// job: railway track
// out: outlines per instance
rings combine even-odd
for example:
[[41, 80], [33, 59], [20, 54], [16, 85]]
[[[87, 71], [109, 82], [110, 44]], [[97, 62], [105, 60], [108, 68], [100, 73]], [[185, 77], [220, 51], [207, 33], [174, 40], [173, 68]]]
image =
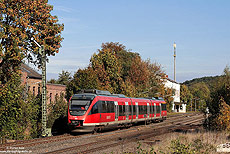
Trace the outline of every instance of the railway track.
[[[196, 119], [193, 118], [195, 117], [191, 117], [183, 121], [175, 122], [173, 123], [171, 122], [164, 126], [153, 127], [149, 127], [149, 126], [142, 129], [138, 129], [134, 130], [135, 129], [130, 129], [129, 131], [124, 134], [120, 136], [116, 134], [112, 136], [103, 137], [101, 136], [96, 140], [92, 142], [90, 142], [86, 144], [82, 144], [70, 147], [52, 151], [48, 152], [45, 153], [47, 154], [62, 153], [91, 153], [97, 151], [97, 152], [106, 149], [124, 144], [126, 144], [132, 142], [136, 142], [141, 140], [150, 138], [154, 136], [157, 136], [168, 133], [173, 132], [179, 129], [184, 130], [192, 128], [194, 129], [196, 127], [188, 124], [196, 123], [202, 120], [204, 116], [198, 115], [200, 116], [195, 116]], [[185, 124], [180, 124], [183, 123]]]
[[[126, 140], [130, 142], [134, 142], [135, 141], [140, 140], [140, 137], [143, 136], [144, 132], [149, 132], [146, 134], [150, 134], [150, 132], [145, 130], [148, 129], [154, 132], [159, 133], [159, 130], [164, 128], [164, 126], [166, 130], [171, 126], [176, 125], [178, 130], [181, 121], [182, 123], [181, 119], [185, 118], [184, 123], [185, 124], [190, 122], [192, 118], [201, 117], [203, 117], [199, 115], [189, 114], [180, 114], [182, 115], [177, 115], [171, 116], [165, 121], [162, 123], [155, 123], [150, 125], [142, 126], [144, 125], [139, 126], [135, 126], [128, 129], [117, 130], [110, 132], [96, 134], [92, 135], [93, 134], [87, 134], [76, 136], [71, 135], [67, 134], [63, 135], [49, 137], [23, 141], [19, 141], [11, 143], [7, 143], [2, 145], [0, 145], [0, 151], [2, 151], [6, 149], [6, 147], [26, 147], [31, 150], [36, 153], [59, 153], [63, 152], [66, 153], [67, 151], [77, 153], [75, 152], [84, 153], [88, 153], [88, 152], [101, 149], [101, 150], [106, 148], [111, 147], [122, 144], [122, 141]], [[80, 140], [88, 140], [88, 143], [84, 144], [81, 144], [77, 143], [78, 145], [73, 146], [70, 144], [70, 147], [66, 146], [68, 148], [64, 148], [58, 147], [59, 143], [61, 144], [63, 143], [71, 143], [75, 141], [79, 141]], [[56, 146], [56, 147], [50, 150], [44, 150], [47, 148], [47, 144], [49, 148], [51, 146]], [[122, 136], [122, 134], [130, 134], [127, 136]], [[91, 147], [91, 145], [97, 146], [95, 148]], [[169, 129], [169, 130], [173, 129], [174, 129], [174, 127]], [[133, 138], [138, 137], [136, 140]], [[84, 147], [83, 149], [81, 148]], [[87, 146], [87, 151], [86, 149]], [[78, 149], [77, 151], [75, 150]]]

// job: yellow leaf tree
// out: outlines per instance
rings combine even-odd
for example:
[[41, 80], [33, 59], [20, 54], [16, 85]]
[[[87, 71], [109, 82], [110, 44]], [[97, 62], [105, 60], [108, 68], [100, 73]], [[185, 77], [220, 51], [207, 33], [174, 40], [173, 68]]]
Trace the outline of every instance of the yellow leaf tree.
[[54, 9], [52, 6], [48, 4], [48, 0], [0, 0], [0, 12], [1, 10], [0, 19], [0, 71], [0, 84], [5, 84], [11, 77], [12, 72], [15, 72], [22, 60], [22, 59], [27, 58], [31, 62], [39, 64], [42, 56], [38, 54], [38, 48], [31, 39], [33, 37], [40, 45], [44, 45], [46, 54], [49, 55], [55, 55], [58, 51], [61, 46], [60, 44], [63, 38], [61, 36], [61, 32], [64, 28], [63, 24], [59, 24], [56, 16], [52, 16], [50, 12]]
[[220, 111], [216, 119], [217, 127], [217, 129], [226, 130], [228, 130], [229, 132], [230, 128], [230, 106], [222, 99], [224, 98], [221, 98], [220, 103]]

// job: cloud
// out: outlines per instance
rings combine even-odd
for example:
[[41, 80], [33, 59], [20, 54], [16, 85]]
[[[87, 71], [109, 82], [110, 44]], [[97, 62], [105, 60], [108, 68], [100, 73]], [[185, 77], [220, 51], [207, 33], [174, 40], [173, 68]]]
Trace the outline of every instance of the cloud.
[[77, 11], [75, 10], [74, 10], [71, 8], [66, 7], [62, 6], [55, 6], [54, 9], [56, 11], [65, 12], [66, 13], [70, 13], [74, 11]]
[[51, 73], [55, 74], [53, 73], [59, 74], [63, 70], [67, 71], [72, 72], [72, 73], [77, 71], [77, 69], [82, 68], [84, 68], [88, 66], [88, 63], [84, 62], [79, 59], [51, 59], [47, 65], [47, 73]]

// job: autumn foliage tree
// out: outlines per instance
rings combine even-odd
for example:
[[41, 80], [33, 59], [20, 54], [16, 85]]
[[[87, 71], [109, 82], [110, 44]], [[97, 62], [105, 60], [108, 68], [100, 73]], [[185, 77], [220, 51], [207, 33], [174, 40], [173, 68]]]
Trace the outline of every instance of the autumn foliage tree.
[[221, 98], [219, 107], [220, 109], [219, 113], [218, 113], [216, 118], [215, 121], [217, 125], [216, 124], [217, 129], [222, 130], [228, 130], [229, 132], [230, 128], [230, 105], [227, 104], [223, 99], [224, 98]]
[[116, 56], [116, 52], [111, 48], [104, 47], [100, 50], [98, 50], [99, 53], [93, 55], [90, 61], [91, 61], [91, 65], [95, 73], [98, 78], [99, 82], [98, 88], [102, 89], [107, 90], [113, 93], [119, 92], [119, 82], [121, 81], [120, 70], [121, 72], [121, 67]]
[[163, 84], [163, 77], [165, 77], [165, 74], [162, 70], [160, 65], [156, 63], [151, 63], [150, 60], [142, 60], [139, 54], [131, 51], [132, 50], [127, 50], [125, 46], [117, 42], [110, 42], [106, 43], [103, 43], [101, 47], [91, 58], [90, 63], [88, 67], [84, 69], [80, 69], [75, 73], [73, 78], [70, 82], [67, 87], [67, 99], [69, 99], [72, 94], [77, 92], [83, 89], [94, 89], [107, 90], [113, 93], [120, 93], [124, 94], [129, 97], [158, 97], [160, 96], [165, 98], [167, 102], [171, 103], [171, 100], [173, 93], [171, 89], [166, 89]]
[[24, 58], [26, 58], [31, 62], [36, 63], [40, 63], [41, 59], [41, 55], [38, 54], [38, 48], [31, 39], [33, 37], [40, 45], [44, 45], [46, 54], [49, 55], [55, 55], [58, 51], [61, 46], [60, 43], [63, 40], [60, 34], [63, 29], [63, 25], [58, 23], [57, 17], [51, 15], [50, 12], [52, 11], [53, 7], [47, 3], [49, 0], [0, 0], [0, 12], [1, 10], [0, 19], [0, 55], [1, 59], [0, 66], [1, 73], [0, 74], [0, 80], [1, 84], [5, 84], [11, 77], [12, 72], [15, 72], [15, 69], [18, 69], [18, 67]]

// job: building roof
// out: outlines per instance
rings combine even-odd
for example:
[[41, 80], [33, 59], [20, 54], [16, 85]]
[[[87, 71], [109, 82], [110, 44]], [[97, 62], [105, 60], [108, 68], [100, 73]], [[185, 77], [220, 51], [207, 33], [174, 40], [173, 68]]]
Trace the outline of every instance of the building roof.
[[47, 83], [45, 84], [48, 85], [57, 86], [66, 87], [66, 85], [60, 84]]
[[22, 62], [21, 67], [22, 72], [26, 72], [28, 77], [31, 78], [38, 79], [42, 79], [42, 75], [37, 72], [27, 65], [23, 63]]
[[179, 84], [179, 83], [171, 79], [167, 78], [167, 80], [173, 83]]

